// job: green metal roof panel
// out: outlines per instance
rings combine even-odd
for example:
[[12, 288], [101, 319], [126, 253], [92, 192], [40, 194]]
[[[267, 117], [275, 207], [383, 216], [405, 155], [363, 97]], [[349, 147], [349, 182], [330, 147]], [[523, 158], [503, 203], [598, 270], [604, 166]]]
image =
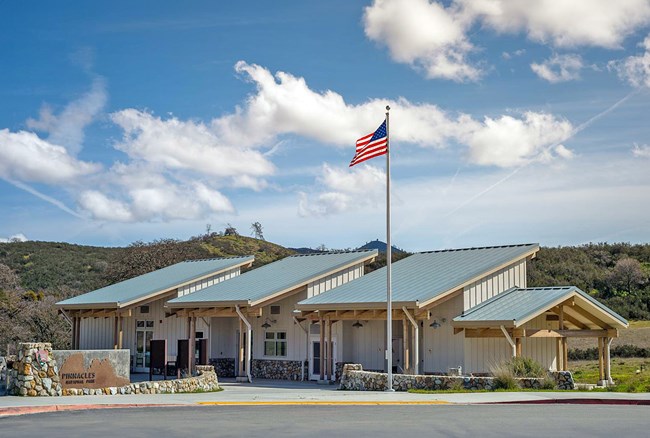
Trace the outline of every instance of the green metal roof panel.
[[575, 293], [591, 303], [625, 325], [629, 324], [624, 318], [575, 286], [558, 287], [518, 288], [512, 288], [483, 302], [455, 318], [453, 322], [468, 322], [513, 321], [517, 326], [517, 323], [546, 310], [558, 302], [568, 298]]
[[252, 270], [226, 282], [220, 283], [188, 295], [176, 298], [167, 302], [172, 307], [181, 307], [186, 304], [197, 303], [242, 302], [255, 302], [283, 291], [292, 289], [307, 284], [315, 279], [336, 271], [351, 264], [360, 263], [377, 255], [377, 250], [361, 251], [299, 255], [287, 257], [283, 259]]
[[[536, 243], [516, 245], [434, 251], [414, 254], [392, 264], [392, 297], [395, 302], [424, 302], [434, 298], [503, 265], [517, 260], [532, 252], [537, 251], [539, 247]], [[297, 305], [379, 303], [386, 301], [386, 268], [384, 267], [360, 278], [308, 299], [302, 301]]]
[[244, 257], [221, 258], [188, 261], [182, 262], [114, 284], [57, 303], [59, 307], [86, 305], [111, 304], [119, 307], [120, 303], [127, 303], [152, 294], [169, 290], [193, 280], [208, 276], [212, 273], [216, 273], [234, 268], [234, 267], [254, 261], [254, 256], [242, 256]]

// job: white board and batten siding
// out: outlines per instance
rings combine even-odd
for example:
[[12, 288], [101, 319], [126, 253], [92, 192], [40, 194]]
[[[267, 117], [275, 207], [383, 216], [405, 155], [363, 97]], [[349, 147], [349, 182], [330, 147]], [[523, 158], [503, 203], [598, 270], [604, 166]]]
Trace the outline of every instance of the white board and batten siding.
[[[136, 349], [136, 321], [153, 321], [153, 339], [167, 339], [168, 356], [177, 356], [177, 340], [182, 339], [187, 339], [188, 330], [187, 318], [181, 318], [174, 316], [165, 316], [164, 300], [160, 299], [149, 303], [148, 313], [142, 313], [142, 307], [136, 307], [133, 311], [133, 317], [123, 317], [123, 348], [128, 349], [134, 354]], [[81, 322], [80, 343], [80, 349], [111, 349], [114, 345], [114, 317], [107, 318], [83, 318]], [[210, 327], [203, 318], [197, 318], [196, 332], [203, 332], [203, 336], [207, 338], [210, 331]]]
[[[136, 320], [153, 321], [154, 339], [168, 339], [168, 356], [175, 356], [177, 348], [177, 339], [187, 339], [187, 318], [165, 317], [164, 300], [160, 299], [141, 304], [149, 307], [149, 313], [141, 313], [141, 306], [135, 307], [133, 311], [133, 316], [123, 318], [123, 348], [130, 349], [135, 354]], [[111, 349], [114, 345], [114, 318], [83, 318], [81, 322], [80, 339], [80, 349]], [[236, 267], [182, 286], [177, 289], [177, 296], [183, 296], [240, 275], [240, 267]], [[203, 332], [205, 338], [209, 336], [209, 326], [202, 318], [197, 318], [196, 332]]]
[[[362, 320], [363, 327], [353, 327], [354, 321], [343, 321], [343, 338], [342, 361], [345, 362], [362, 364], [365, 370], [384, 370], [385, 366], [385, 344], [386, 322], [379, 320]], [[341, 345], [341, 341], [337, 344]]]
[[[513, 287], [525, 288], [527, 284], [526, 273], [527, 275], [526, 259], [522, 259], [464, 287], [463, 295], [463, 310], [467, 310]], [[505, 338], [464, 338], [464, 372], [486, 373], [497, 364], [510, 359], [512, 355], [512, 348]], [[531, 344], [528, 348], [537, 349], [536, 345]], [[539, 361], [544, 365], [544, 361]]]
[[463, 310], [467, 310], [496, 295], [513, 287], [525, 288], [527, 284], [526, 274], [527, 272], [526, 263], [526, 259], [522, 259], [498, 271], [464, 287], [464, 305]]
[[184, 296], [213, 285], [225, 280], [238, 276], [240, 273], [240, 267], [236, 267], [231, 269], [209, 277], [188, 284], [178, 288], [178, 297]]
[[[503, 338], [471, 338], [465, 340], [465, 372], [484, 373], [490, 373], [493, 366], [511, 359], [513, 351], [511, 345]], [[538, 362], [546, 369], [556, 370], [556, 338], [522, 338], [522, 356], [531, 358]], [[546, 322], [544, 314], [524, 324], [523, 328], [538, 328], [557, 329], [557, 323]]]
[[364, 274], [364, 263], [362, 262], [312, 282], [308, 283], [307, 288], [307, 298], [311, 298], [336, 287], [360, 277]]
[[[459, 294], [458, 296], [443, 303], [431, 309], [431, 318], [424, 321], [423, 327], [421, 328], [422, 344], [420, 355], [422, 361], [421, 370], [427, 373], [447, 373], [449, 368], [464, 367], [464, 334], [454, 334], [454, 330], [450, 323], [454, 317], [462, 313], [463, 305], [463, 296]], [[439, 323], [441, 327], [434, 328], [430, 326], [435, 320]]]

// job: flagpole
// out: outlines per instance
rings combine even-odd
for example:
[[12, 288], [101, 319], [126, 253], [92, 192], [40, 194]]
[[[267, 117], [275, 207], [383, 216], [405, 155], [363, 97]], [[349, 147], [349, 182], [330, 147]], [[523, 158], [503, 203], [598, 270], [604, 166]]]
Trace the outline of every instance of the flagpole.
[[389, 124], [389, 112], [390, 108], [387, 104], [386, 109], [386, 146], [387, 150], [386, 157], [386, 223], [387, 245], [386, 249], [387, 269], [387, 309], [386, 344], [387, 376], [387, 387], [386, 391], [393, 392], [392, 349], [392, 256], [391, 231], [390, 194], [390, 147]]

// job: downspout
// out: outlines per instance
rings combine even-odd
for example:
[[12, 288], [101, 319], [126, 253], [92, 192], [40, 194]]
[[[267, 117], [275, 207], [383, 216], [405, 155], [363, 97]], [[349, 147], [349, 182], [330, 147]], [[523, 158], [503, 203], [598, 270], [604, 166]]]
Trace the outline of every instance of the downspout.
[[235, 307], [236, 312], [247, 327], [247, 334], [246, 345], [247, 349], [246, 354], [246, 364], [247, 362], [246, 370], [247, 378], [249, 383], [252, 383], [251, 370], [251, 350], [252, 342], [251, 338], [252, 330], [250, 323], [245, 317], [237, 304]]
[[508, 343], [511, 345], [512, 349], [512, 357], [516, 357], [516, 345], [515, 343], [503, 325], [501, 325], [500, 328], [504, 335]]
[[405, 306], [401, 308], [413, 326], [415, 334], [413, 342], [414, 346], [414, 374], [417, 375], [419, 374], [419, 326], [416, 321], [409, 312]]
[[[301, 325], [301, 324], [295, 316], [292, 317], [294, 321], [302, 330], [304, 332], [307, 339], [306, 348], [306, 355], [308, 355], [309, 345], [309, 341], [308, 330]], [[304, 381], [304, 370], [307, 359], [302, 360], [301, 373], [301, 381]]]
[[611, 376], [611, 344], [613, 340], [613, 338], [608, 338], [607, 345], [607, 373], [605, 377], [609, 385], [614, 385], [614, 382]]

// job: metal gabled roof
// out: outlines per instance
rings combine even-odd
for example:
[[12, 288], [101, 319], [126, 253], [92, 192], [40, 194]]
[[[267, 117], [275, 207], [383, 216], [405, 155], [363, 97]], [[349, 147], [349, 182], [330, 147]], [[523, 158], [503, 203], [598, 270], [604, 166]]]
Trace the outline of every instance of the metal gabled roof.
[[368, 251], [359, 251], [311, 254], [291, 256], [252, 270], [226, 282], [220, 283], [185, 296], [176, 298], [167, 302], [167, 306], [174, 308], [211, 306], [240, 304], [247, 305], [254, 305], [278, 295], [308, 284], [313, 281], [359, 263], [374, 259], [377, 255], [377, 249]]
[[244, 265], [254, 262], [254, 256], [207, 259], [185, 261], [117, 283], [56, 303], [59, 308], [78, 308], [103, 306], [107, 308], [119, 308], [129, 304], [176, 288], [182, 285]]
[[[522, 244], [514, 245], [445, 250], [417, 253], [392, 264], [392, 299], [397, 304], [421, 305], [444, 295], [499, 269], [536, 253], [539, 249], [538, 244]], [[298, 303], [297, 307], [301, 310], [315, 310], [329, 306], [333, 308], [359, 306], [386, 305], [386, 268], [384, 267], [360, 278]]]
[[629, 323], [624, 318], [575, 286], [558, 287], [512, 288], [487, 300], [468, 310], [454, 319], [452, 324], [456, 327], [471, 326], [487, 326], [502, 325], [512, 327], [518, 327], [572, 297], [576, 297], [580, 300], [575, 305], [597, 312], [600, 319], [614, 326], [627, 327]]

